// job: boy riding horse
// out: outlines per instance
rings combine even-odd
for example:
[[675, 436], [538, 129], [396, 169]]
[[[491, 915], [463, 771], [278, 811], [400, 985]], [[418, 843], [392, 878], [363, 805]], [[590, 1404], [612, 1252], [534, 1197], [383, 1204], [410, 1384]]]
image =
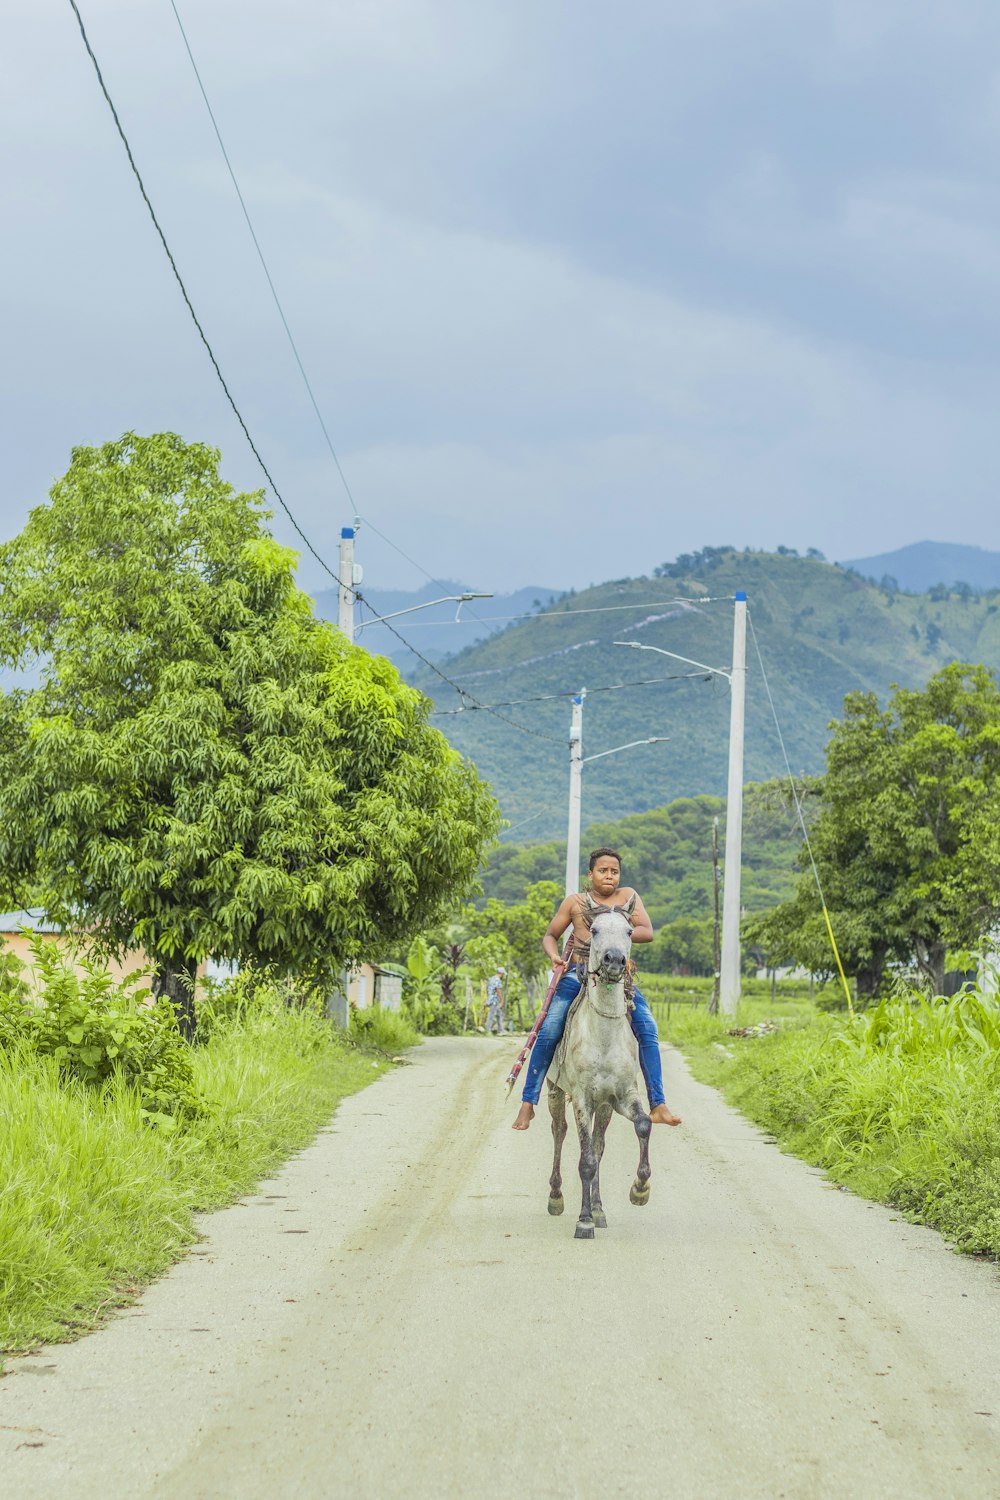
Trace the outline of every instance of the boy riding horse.
[[[629, 888], [620, 889], [621, 861], [617, 852], [607, 847], [593, 851], [589, 857], [590, 892], [570, 895], [562, 902], [543, 939], [543, 947], [556, 971], [565, 970], [556, 989], [533, 1047], [519, 1110], [512, 1128], [526, 1131], [534, 1115], [534, 1106], [539, 1102], [542, 1083], [563, 1032], [570, 1007], [581, 988], [581, 965], [585, 966], [590, 940], [590, 925], [597, 910], [621, 908], [634, 895], [632, 944], [653, 941], [653, 929], [640, 897]], [[655, 1123], [679, 1125], [682, 1121], [665, 1105], [657, 1025], [646, 999], [636, 986], [630, 1020], [639, 1045], [639, 1057], [650, 1105], [650, 1119]], [[564, 965], [557, 942], [571, 924], [573, 928], [573, 962]]]

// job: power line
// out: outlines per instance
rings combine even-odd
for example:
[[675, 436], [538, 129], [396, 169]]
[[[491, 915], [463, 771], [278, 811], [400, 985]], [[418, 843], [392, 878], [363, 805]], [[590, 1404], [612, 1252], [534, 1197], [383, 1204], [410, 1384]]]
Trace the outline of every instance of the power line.
[[280, 319], [326, 443], [351, 505], [352, 511], [356, 511], [354, 498], [317, 400], [287, 319], [268, 265], [259, 241], [206, 90], [175, 0], [169, 0], [196, 79], [245, 220]]
[[[224, 378], [218, 361], [196, 312], [162, 228], [156, 215], [116, 108], [112, 100], [90, 41], [76, 0], [68, 0], [77, 20], [82, 38], [148, 211], [189, 312], [231, 408], [273, 492], [305, 546], [328, 575], [341, 587], [347, 587], [357, 600], [370, 608], [353, 586], [344, 584], [337, 573], [322, 558], [302, 530], [279, 490], [252, 438], [246, 423]], [[470, 695], [413, 646], [392, 625], [379, 621], [422, 663], [477, 708], [493, 711]], [[555, 742], [554, 737], [544, 735], [501, 714], [495, 714], [497, 718], [524, 733]]]
[[202, 325], [199, 320], [164, 233], [157, 218], [117, 111], [104, 80], [99, 64], [90, 42], [76, 0], [68, 0], [75, 15], [84, 44], [92, 62], [101, 89], [113, 118], [144, 201], [186, 305], [228, 402], [261, 469], [265, 475], [276, 498], [307, 549], [324, 570], [339, 586], [343, 586], [340, 578], [319, 554], [301, 528], [279, 490], [252, 438], [246, 423], [224, 378], [218, 361]]
[[[634, 681], [620, 684], [606, 685], [587, 689], [588, 695], [605, 692], [614, 692], [636, 687], [641, 687], [673, 681], [691, 680], [712, 681], [714, 674], [688, 673]], [[491, 705], [480, 705], [480, 707], [498, 708], [516, 706], [538, 702], [572, 699], [577, 695], [573, 690], [565, 692], [536, 695], [516, 700], [510, 700]], [[445, 710], [435, 711], [432, 716], [446, 716], [467, 711], [465, 708], [454, 710]]]
[[821, 905], [821, 909], [846, 998], [849, 1011], [853, 1019], [854, 1009], [849, 987], [834, 934], [832, 924], [802, 808], [769, 684], [752, 618], [748, 609], [747, 616], [754, 645], [784, 762], [787, 775]]
[[[562, 743], [556, 737], [533, 729], [497, 712], [495, 707], [484, 704], [463, 689], [407, 641], [402, 636], [392, 625], [382, 621], [386, 628], [428, 668], [457, 692], [462, 700], [464, 707], [470, 710], [481, 710], [491, 714], [498, 719], [525, 734], [554, 743]], [[373, 613], [369, 604], [359, 595], [359, 602]]]
[[[434, 577], [359, 510], [297, 346], [230, 158], [175, 0], [169, 0], [200, 91], [232, 183], [276, 308], [317, 420], [354, 514], [400, 556], [432, 582], [444, 586], [444, 582]], [[472, 609], [473, 618], [480, 619]]]
[[[546, 623], [561, 619], [567, 616], [655, 608], [669, 604], [685, 604], [698, 605], [719, 602], [733, 602], [733, 596], [719, 596], [705, 599], [679, 598], [627, 605], [590, 607], [566, 609], [552, 608], [540, 612], [528, 611], [519, 614], [505, 615], [474, 616], [475, 622], [480, 624], [509, 623], [521, 620], [533, 620]], [[413, 628], [439, 628], [445, 625], [467, 625], [473, 623], [472, 618], [463, 617], [457, 620], [424, 620], [414, 623]], [[432, 579], [430, 574], [425, 574], [431, 581], [445, 586], [445, 581]], [[404, 553], [399, 553], [419, 568], [418, 564]], [[390, 540], [379, 533], [385, 541]]]
[[[354, 514], [401, 557], [433, 583], [444, 587], [445, 581], [434, 576], [360, 511], [341, 463], [293, 335], [221, 132], [175, 0], [169, 0], [196, 80], [272, 297], [317, 420]], [[654, 602], [654, 606], [661, 603], [713, 603], [731, 599], [732, 595], [697, 600], [681, 599]], [[490, 617], [495, 620], [512, 621], [521, 618], [532, 618], [530, 614]], [[567, 614], [603, 612], [602, 608], [558, 611]], [[489, 623], [470, 606], [468, 616], [482, 624]], [[608, 609], [644, 608], [640, 606], [602, 607]], [[435, 622], [418, 622], [423, 626]]]

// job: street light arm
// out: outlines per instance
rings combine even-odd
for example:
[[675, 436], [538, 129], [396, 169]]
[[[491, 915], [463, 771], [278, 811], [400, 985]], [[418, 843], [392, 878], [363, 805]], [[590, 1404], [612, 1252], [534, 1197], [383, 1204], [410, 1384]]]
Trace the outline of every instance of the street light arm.
[[456, 602], [458, 606], [455, 619], [458, 623], [461, 604], [474, 599], [494, 598], [492, 593], [474, 593], [468, 592], [457, 596], [445, 596], [381, 616], [360, 622], [356, 628], [356, 633], [370, 626], [446, 602]]
[[653, 744], [667, 741], [672, 737], [656, 736], [627, 743], [582, 759], [583, 764], [626, 750], [640, 746]]
[[693, 660], [662, 648], [647, 644], [633, 641], [615, 641], [613, 645], [656, 652], [681, 662], [722, 677], [731, 684], [732, 680], [731, 673]]
[[495, 596], [491, 593], [464, 593], [458, 597], [454, 623], [460, 623], [461, 608], [463, 603], [478, 599], [487, 599]]

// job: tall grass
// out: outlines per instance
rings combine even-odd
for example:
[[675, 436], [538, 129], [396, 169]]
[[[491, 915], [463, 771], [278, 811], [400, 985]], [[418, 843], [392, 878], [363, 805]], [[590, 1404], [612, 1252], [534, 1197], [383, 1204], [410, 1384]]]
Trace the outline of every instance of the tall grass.
[[884, 1001], [854, 1019], [817, 1016], [767, 1035], [744, 1039], [726, 1036], [726, 1027], [703, 1016], [682, 1016], [674, 1029], [674, 1038], [689, 1054], [697, 1076], [719, 1085], [733, 1104], [771, 1132], [783, 1146], [828, 1171], [832, 1179], [940, 1230], [961, 1250], [1000, 1257], [1000, 1003], [974, 991], [949, 1001], [904, 993]]
[[142, 1116], [139, 1093], [117, 1079], [101, 1090], [61, 1077], [56, 1060], [21, 1048], [0, 1055], [0, 1267], [0, 1348], [10, 1351], [66, 1336], [74, 1329], [92, 1325], [100, 1311], [167, 1267], [196, 1236], [193, 1212], [226, 1204], [255, 1184], [292, 1151], [305, 1144], [342, 1098], [374, 1079], [386, 1064], [352, 1045], [312, 1011], [263, 1002], [218, 1025], [207, 1044], [193, 1052], [196, 1083], [208, 1105], [202, 1116], [170, 1133], [153, 1128]]
[[400, 1011], [390, 1011], [377, 1006], [372, 1006], [365, 1009], [352, 1011], [350, 1027], [352, 1037], [364, 1044], [391, 1053], [396, 1053], [420, 1043], [421, 1036], [408, 1017]]

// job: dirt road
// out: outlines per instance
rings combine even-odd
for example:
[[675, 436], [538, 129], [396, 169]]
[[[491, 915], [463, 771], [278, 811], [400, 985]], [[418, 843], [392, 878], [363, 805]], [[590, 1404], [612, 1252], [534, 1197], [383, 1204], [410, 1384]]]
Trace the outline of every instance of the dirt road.
[[637, 1148], [621, 1121], [612, 1127], [602, 1180], [609, 1226], [594, 1243], [574, 1241], [575, 1159], [569, 1152], [566, 1216], [547, 1216], [548, 1122], [515, 1136], [499, 1098], [512, 1050], [494, 1039], [433, 1041], [367, 1091], [346, 1101], [319, 1140], [254, 1197], [203, 1222], [208, 1240], [126, 1314], [92, 1337], [21, 1360], [0, 1384], [0, 1492], [17, 1500], [317, 1500], [321, 1497], [656, 1497], [666, 1500], [1000, 1497], [1000, 1277], [994, 1267], [955, 1258], [935, 1235], [829, 1187], [818, 1174], [783, 1155], [668, 1056], [668, 1097], [686, 1117], [681, 1130], [655, 1130], [652, 1201], [642, 1210], [627, 1203]]

